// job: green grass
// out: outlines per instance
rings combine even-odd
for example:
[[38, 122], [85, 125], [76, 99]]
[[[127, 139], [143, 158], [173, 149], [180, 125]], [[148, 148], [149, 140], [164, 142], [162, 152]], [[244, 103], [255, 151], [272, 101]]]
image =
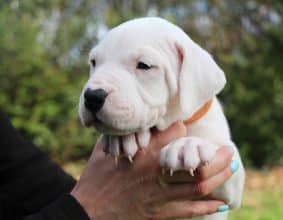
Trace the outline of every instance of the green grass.
[[236, 211], [232, 211], [230, 214], [229, 220], [283, 220], [283, 187], [272, 188], [264, 191], [255, 190], [257, 191], [245, 191], [244, 196], [243, 204], [242, 208]]

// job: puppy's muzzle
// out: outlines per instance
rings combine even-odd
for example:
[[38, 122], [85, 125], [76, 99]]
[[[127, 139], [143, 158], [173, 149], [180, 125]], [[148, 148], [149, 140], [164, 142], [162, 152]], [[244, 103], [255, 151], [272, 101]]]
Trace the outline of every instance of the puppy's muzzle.
[[92, 114], [96, 114], [103, 106], [106, 98], [108, 95], [108, 94], [105, 90], [101, 89], [98, 89], [92, 90], [88, 88], [85, 92], [84, 94], [85, 102], [85, 106]]

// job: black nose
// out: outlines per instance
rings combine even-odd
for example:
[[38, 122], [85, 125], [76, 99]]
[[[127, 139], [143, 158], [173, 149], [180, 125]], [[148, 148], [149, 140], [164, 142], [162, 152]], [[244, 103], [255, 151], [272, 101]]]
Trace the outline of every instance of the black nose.
[[85, 92], [84, 94], [85, 102], [85, 107], [90, 111], [95, 114], [96, 113], [101, 109], [103, 105], [108, 94], [105, 90], [101, 89], [98, 89], [92, 90], [88, 88]]

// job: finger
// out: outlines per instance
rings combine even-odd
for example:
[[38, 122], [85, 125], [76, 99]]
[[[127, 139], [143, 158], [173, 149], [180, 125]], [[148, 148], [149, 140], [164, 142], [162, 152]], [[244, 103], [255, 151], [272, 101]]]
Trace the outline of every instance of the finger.
[[224, 170], [208, 179], [203, 180], [203, 181], [187, 183], [179, 184], [168, 184], [161, 178], [159, 179], [159, 183], [162, 190], [161, 189], [157, 196], [156, 194], [154, 200], [157, 201], [166, 201], [174, 199], [187, 198], [195, 199], [206, 196], [207, 195], [214, 191], [215, 189], [221, 185], [231, 177], [232, 173], [230, 166], [226, 167]]
[[213, 176], [222, 171], [226, 168], [230, 166], [230, 164], [233, 154], [232, 149], [231, 151], [230, 147], [223, 146], [218, 149], [215, 157], [208, 166], [203, 166], [199, 167], [196, 171], [196, 175], [198, 178], [198, 180], [202, 180], [207, 179]]
[[213, 200], [209, 200], [205, 201], [178, 201], [170, 202], [161, 207], [156, 214], [154, 214], [153, 213], [154, 219], [172, 219], [187, 218], [191, 218], [196, 216], [200, 216], [212, 214], [217, 212], [218, 208], [222, 205], [224, 205], [223, 201]]
[[226, 182], [232, 175], [233, 174], [231, 169], [230, 166], [228, 166], [222, 171], [208, 179], [201, 181], [197, 184], [195, 185], [194, 190], [193, 188], [195, 194], [202, 197], [207, 195], [211, 193], [217, 188]]
[[177, 122], [173, 124], [170, 127], [163, 131], [154, 131], [152, 132], [152, 136], [149, 147], [153, 148], [158, 151], [167, 144], [176, 139], [182, 137], [186, 136], [187, 129], [183, 123], [184, 122]]

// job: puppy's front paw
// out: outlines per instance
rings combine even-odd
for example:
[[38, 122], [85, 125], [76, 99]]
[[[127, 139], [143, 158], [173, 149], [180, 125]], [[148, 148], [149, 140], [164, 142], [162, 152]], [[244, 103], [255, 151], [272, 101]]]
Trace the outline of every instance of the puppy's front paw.
[[161, 166], [170, 170], [170, 175], [172, 175], [174, 171], [179, 170], [188, 170], [193, 177], [195, 169], [201, 165], [205, 165], [209, 163], [214, 157], [216, 153], [217, 146], [197, 137], [184, 137], [174, 141], [162, 148], [160, 156], [160, 162]]
[[132, 162], [134, 157], [138, 150], [139, 149], [143, 149], [147, 147], [149, 143], [150, 139], [151, 136], [150, 131], [140, 131], [140, 132], [122, 136], [103, 135], [102, 140], [103, 147], [103, 151], [107, 154], [109, 153], [110, 155], [114, 157], [116, 161], [117, 161], [120, 156], [124, 156], [128, 158], [130, 162]]

